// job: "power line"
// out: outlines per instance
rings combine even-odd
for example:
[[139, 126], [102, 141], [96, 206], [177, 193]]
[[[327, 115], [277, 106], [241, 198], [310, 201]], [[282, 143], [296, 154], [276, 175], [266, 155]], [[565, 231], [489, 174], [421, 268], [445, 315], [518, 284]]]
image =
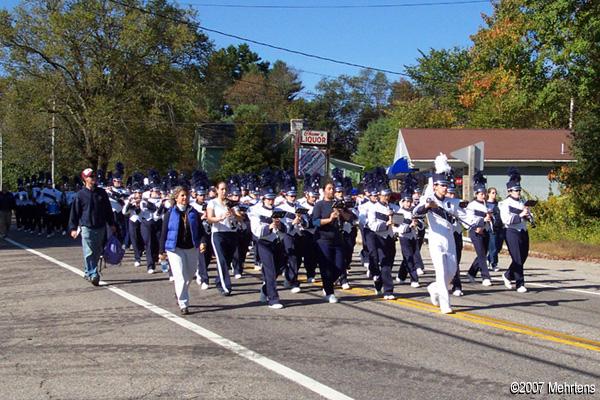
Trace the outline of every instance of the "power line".
[[448, 1], [430, 2], [412, 3], [390, 4], [375, 4], [353, 5], [316, 5], [312, 6], [308, 5], [256, 5], [234, 4], [199, 3], [193, 2], [185, 2], [181, 4], [192, 5], [202, 7], [229, 8], [260, 9], [353, 9], [376, 8], [395, 8], [418, 7], [434, 6], [457, 5], [463, 5], [483, 3], [489, 3], [491, 0], [462, 0], [458, 1]]
[[378, 68], [331, 58], [305, 52], [271, 44], [264, 42], [225, 32], [203, 26], [198, 23], [184, 20], [152, 11], [147, 10], [143, 8], [127, 4], [117, 0], [109, 0], [110, 2], [130, 9], [134, 9], [146, 14], [152, 15], [171, 20], [179, 23], [186, 24], [196, 29], [200, 29], [209, 32], [255, 44], [266, 47], [290, 53], [343, 65], [351, 66], [369, 70], [391, 74], [395, 75], [408, 76], [408, 74], [396, 71]]

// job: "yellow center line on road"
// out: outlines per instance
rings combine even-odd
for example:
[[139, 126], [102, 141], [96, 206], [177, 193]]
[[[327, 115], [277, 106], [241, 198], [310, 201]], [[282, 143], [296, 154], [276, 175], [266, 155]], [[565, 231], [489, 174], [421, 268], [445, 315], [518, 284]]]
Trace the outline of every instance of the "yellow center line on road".
[[[470, 312], [456, 310], [451, 314], [441, 314], [439, 308], [431, 304], [416, 300], [397, 298], [394, 300], [379, 300], [438, 314], [462, 320], [481, 325], [493, 327], [504, 330], [563, 344], [584, 349], [600, 352], [600, 341], [583, 338], [556, 331], [526, 325], [507, 320], [475, 314]], [[353, 288], [342, 292], [355, 294], [363, 296], [373, 296], [373, 291], [360, 288]]]
[[[531, 326], [507, 320], [486, 316], [479, 315], [471, 312], [456, 310], [451, 314], [440, 314], [440, 308], [429, 303], [417, 300], [397, 298], [393, 300], [385, 300], [379, 297], [376, 301], [387, 302], [410, 308], [437, 314], [443, 317], [449, 317], [458, 319], [475, 324], [492, 327], [502, 330], [520, 334], [574, 347], [600, 352], [600, 341], [583, 338], [556, 331]], [[352, 288], [347, 290], [343, 290], [340, 292], [366, 297], [370, 297], [374, 296], [374, 290], [369, 290], [361, 288]], [[321, 282], [315, 282], [313, 286], [322, 286]], [[251, 272], [251, 275], [257, 276], [259, 275]], [[306, 282], [306, 278], [299, 281]]]

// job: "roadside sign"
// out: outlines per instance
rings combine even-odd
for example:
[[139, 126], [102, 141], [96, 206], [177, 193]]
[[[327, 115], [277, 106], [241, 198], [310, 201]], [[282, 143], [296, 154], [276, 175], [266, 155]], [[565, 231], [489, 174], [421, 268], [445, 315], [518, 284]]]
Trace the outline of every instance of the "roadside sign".
[[326, 146], [328, 142], [328, 132], [324, 131], [302, 130], [300, 137], [300, 144], [303, 144], [315, 146]]
[[456, 177], [455, 179], [455, 183], [458, 187], [458, 185], [462, 185], [463, 183], [463, 178], [461, 177]]
[[325, 149], [318, 148], [300, 147], [298, 151], [298, 161], [297, 176], [303, 176], [306, 174], [311, 174], [317, 172], [323, 176], [327, 176], [327, 154]]

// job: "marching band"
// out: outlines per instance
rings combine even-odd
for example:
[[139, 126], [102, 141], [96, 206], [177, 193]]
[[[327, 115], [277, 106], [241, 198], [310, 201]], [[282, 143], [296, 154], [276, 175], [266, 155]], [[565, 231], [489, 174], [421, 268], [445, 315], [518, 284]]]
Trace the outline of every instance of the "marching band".
[[[222, 295], [230, 296], [235, 288], [235, 281], [243, 277], [247, 254], [250, 249], [256, 270], [260, 269], [263, 282], [258, 299], [273, 309], [284, 308], [279, 298], [277, 278], [282, 275], [284, 288], [295, 294], [302, 291], [300, 275], [303, 268], [308, 283], [315, 283], [319, 271], [325, 301], [336, 304], [335, 286], [350, 290], [348, 275], [359, 231], [361, 240], [360, 258], [367, 277], [372, 280], [374, 293], [386, 300], [395, 300], [394, 284], [408, 283], [415, 289], [421, 286], [419, 280], [425, 269], [419, 249], [426, 232], [436, 280], [427, 287], [432, 302], [443, 313], [452, 313], [449, 294], [463, 296], [459, 267], [463, 244], [463, 229], [466, 229], [477, 256], [465, 276], [473, 283], [480, 272], [482, 285], [492, 286], [490, 270], [497, 267], [487, 262], [491, 234], [503, 228], [512, 262], [502, 278], [506, 287], [512, 289], [514, 280], [518, 293], [525, 293], [524, 267], [529, 247], [527, 224], [533, 221], [529, 203], [521, 199], [520, 174], [512, 169], [507, 187], [509, 197], [498, 203], [487, 204], [486, 180], [480, 170], [474, 177], [474, 198], [470, 203], [457, 198], [453, 174], [444, 155], [439, 155], [423, 196], [417, 180], [412, 174], [405, 175], [399, 199], [393, 198], [385, 170], [381, 168], [366, 173], [362, 182], [364, 193], [360, 193], [340, 171], [334, 170], [331, 180], [316, 174], [304, 176], [302, 193], [293, 173], [268, 169], [259, 174], [247, 174], [231, 177], [213, 187], [204, 171], [195, 171], [190, 178], [173, 170], [161, 178], [156, 170], [149, 170], [147, 176], [136, 171], [124, 184], [124, 165], [117, 162], [114, 172], [97, 171], [97, 185], [105, 190], [110, 201], [115, 224], [114, 234], [125, 249], [132, 249], [135, 267], [141, 267], [144, 256], [147, 273], [161, 272], [160, 264], [171, 266], [162, 268], [175, 283], [178, 304], [185, 315], [189, 304], [188, 286], [194, 279], [203, 291], [210, 288], [209, 271], [212, 261], [216, 270], [214, 285]], [[61, 184], [54, 189], [47, 173], [18, 180], [18, 189], [15, 193], [17, 230], [50, 237], [58, 233], [66, 234], [71, 204], [82, 184], [79, 178], [62, 177]], [[191, 226], [190, 237], [177, 232], [180, 221]]]

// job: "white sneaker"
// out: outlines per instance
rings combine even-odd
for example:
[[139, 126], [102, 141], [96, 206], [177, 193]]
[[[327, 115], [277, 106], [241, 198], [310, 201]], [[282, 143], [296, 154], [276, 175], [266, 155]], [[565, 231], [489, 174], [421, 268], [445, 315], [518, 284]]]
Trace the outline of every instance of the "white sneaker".
[[499, 272], [500, 270], [501, 269], [497, 266], [496, 266], [491, 269], [495, 272]]
[[375, 295], [377, 295], [378, 296], [383, 294], [383, 290], [381, 289], [377, 290], [379, 289], [374, 289]]
[[297, 286], [292, 288], [291, 288], [290, 292], [294, 294], [301, 292], [301, 288]]
[[507, 278], [505, 274], [504, 273], [500, 276], [502, 276], [503, 281], [506, 288], [511, 289], [512, 289], [512, 285], [511, 281]]
[[475, 277], [471, 275], [468, 272], [466, 275], [468, 280], [469, 280], [470, 283], [475, 283]]
[[393, 295], [384, 295], [384, 300], [394, 300], [397, 298]]
[[267, 298], [267, 297], [262, 290], [261, 288], [260, 292], [259, 301], [262, 303], [266, 303], [268, 301]]
[[349, 284], [350, 283], [343, 283], [345, 284], [341, 284], [343, 285], [341, 286], [343, 290], [350, 290], [351, 288]]
[[234, 277], [236, 279], [241, 279], [242, 275], [240, 274], [235, 274]]
[[368, 263], [363, 263], [363, 268], [364, 266], [367, 270], [369, 267], [369, 263], [367, 262]]
[[398, 277], [396, 277], [395, 280], [396, 282], [401, 283], [402, 283], [402, 280]]
[[206, 290], [210, 287], [209, 286], [207, 283], [203, 282], [202, 282], [200, 286], [200, 289], [202, 290]]
[[420, 286], [419, 282], [414, 281], [412, 282], [411, 282], [410, 286], [414, 288], [419, 288]]
[[255, 265], [254, 268], [255, 271], [260, 271], [262, 267], [260, 266], [262, 265]]
[[430, 299], [432, 304], [435, 306], [439, 306], [439, 302], [438, 298], [439, 298], [438, 294], [434, 292], [432, 288], [428, 286], [427, 289], [430, 295]]
[[367, 269], [366, 274], [366, 278], [370, 278], [370, 270]]
[[46, 238], [50, 238], [54, 235], [51, 234], [48, 234], [47, 233]]
[[276, 304], [272, 304], [268, 306], [271, 309], [280, 309], [284, 308], [282, 304], [280, 303], [274, 303]]
[[528, 291], [526, 287], [524, 286], [522, 286], [518, 288], [517, 291], [517, 292], [522, 293], [526, 293]]
[[200, 276], [198, 275], [196, 275], [196, 280], [195, 278], [197, 285], [201, 286], [200, 285], [202, 284], [202, 280]]
[[137, 261], [134, 262], [134, 267], [140, 267], [141, 263]]
[[483, 279], [482, 284], [484, 286], [492, 286], [492, 283], [490, 279]]
[[312, 277], [313, 278], [309, 278], [307, 279], [308, 283], [314, 283], [316, 282], [316, 278]]
[[424, 270], [421, 268], [417, 268], [416, 271], [418, 276], [424, 275]]
[[66, 236], [67, 231], [66, 233], [66, 231], [62, 231], [62, 236]]
[[169, 279], [169, 281], [174, 281], [175, 280], [174, 276], [170, 276]]
[[154, 274], [155, 270], [153, 268], [149, 268], [147, 271], [148, 274]]
[[326, 297], [327, 301], [330, 303], [338, 303], [338, 300], [334, 294], [332, 294], [327, 296]]
[[452, 294], [457, 297], [460, 297], [464, 295], [464, 294], [461, 289], [456, 289]]
[[453, 310], [449, 307], [447, 308], [443, 308], [440, 310], [442, 314], [449, 314], [453, 313]]

